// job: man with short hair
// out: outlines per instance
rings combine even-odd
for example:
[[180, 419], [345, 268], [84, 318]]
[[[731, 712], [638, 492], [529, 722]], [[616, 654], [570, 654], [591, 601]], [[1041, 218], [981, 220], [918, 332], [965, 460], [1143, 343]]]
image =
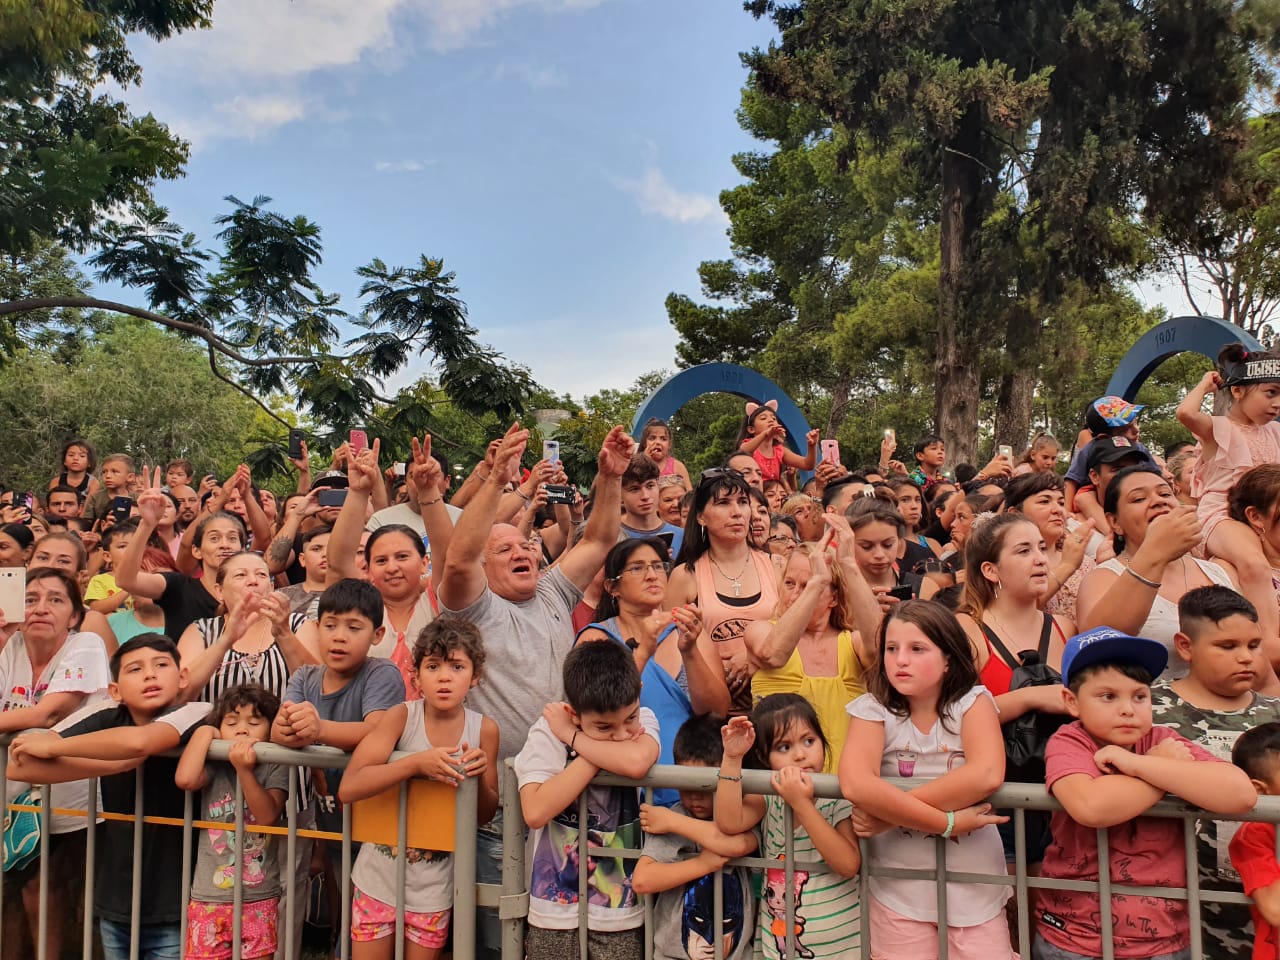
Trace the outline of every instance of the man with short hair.
[[[546, 704], [563, 700], [561, 664], [574, 642], [572, 612], [620, 535], [621, 479], [635, 451], [635, 444], [620, 425], [609, 432], [600, 448], [592, 511], [581, 539], [544, 575], [540, 576], [541, 546], [512, 525], [494, 523], [507, 480], [527, 445], [528, 431], [513, 425], [506, 433], [493, 458], [492, 470], [464, 509], [451, 534], [438, 591], [442, 614], [472, 621], [484, 635], [486, 650], [485, 681], [467, 695], [471, 707], [497, 722], [500, 732], [499, 756], [489, 759], [500, 767], [507, 758], [516, 756]], [[478, 881], [501, 881], [501, 813], [478, 832]], [[477, 956], [488, 958], [498, 956], [500, 931], [495, 912], [485, 909], [480, 916]]]

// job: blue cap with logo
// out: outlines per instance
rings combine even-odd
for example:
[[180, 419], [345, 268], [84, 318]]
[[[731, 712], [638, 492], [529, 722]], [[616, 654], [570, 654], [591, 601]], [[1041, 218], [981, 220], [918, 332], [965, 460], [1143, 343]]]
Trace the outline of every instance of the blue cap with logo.
[[1064, 684], [1069, 685], [1073, 674], [1086, 667], [1100, 663], [1131, 663], [1140, 666], [1156, 679], [1163, 672], [1168, 664], [1168, 652], [1165, 646], [1158, 641], [1129, 635], [1110, 627], [1100, 626], [1073, 637], [1066, 642], [1062, 660], [1062, 675]]

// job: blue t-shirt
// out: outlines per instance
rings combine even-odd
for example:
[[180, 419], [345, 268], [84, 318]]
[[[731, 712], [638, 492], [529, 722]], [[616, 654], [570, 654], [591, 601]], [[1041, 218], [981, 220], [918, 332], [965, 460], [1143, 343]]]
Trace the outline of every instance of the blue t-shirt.
[[[1090, 483], [1087, 469], [1088, 456], [1095, 441], [1091, 441], [1075, 453], [1064, 479], [1075, 483], [1078, 487], [1082, 487]], [[1133, 444], [1135, 450], [1151, 456], [1150, 451], [1141, 442], [1137, 442]]]
[[621, 528], [624, 535], [629, 538], [657, 538], [665, 540], [671, 538], [671, 550], [670, 559], [674, 559], [679, 554], [683, 538], [683, 529], [668, 523], [663, 523], [660, 527], [650, 530], [638, 530], [622, 523]]

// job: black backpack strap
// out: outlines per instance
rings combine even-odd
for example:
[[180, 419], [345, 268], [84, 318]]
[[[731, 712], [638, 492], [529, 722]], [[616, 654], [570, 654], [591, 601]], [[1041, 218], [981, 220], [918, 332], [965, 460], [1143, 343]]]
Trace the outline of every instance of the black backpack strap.
[[1043, 625], [1038, 647], [1039, 658], [1041, 663], [1048, 663], [1048, 651], [1053, 630], [1056, 624], [1053, 616], [1048, 613], [1043, 613]]
[[984, 623], [979, 623], [983, 633], [992, 647], [998, 652], [1002, 660], [1012, 669], [1016, 669], [1022, 665], [1020, 661], [1014, 657], [993, 630]]

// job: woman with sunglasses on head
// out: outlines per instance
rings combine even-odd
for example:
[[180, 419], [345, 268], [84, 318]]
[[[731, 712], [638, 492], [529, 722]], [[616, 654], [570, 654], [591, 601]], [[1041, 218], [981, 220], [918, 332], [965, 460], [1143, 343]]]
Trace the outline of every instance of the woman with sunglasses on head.
[[[704, 633], [697, 605], [690, 604], [667, 610], [664, 603], [668, 577], [666, 542], [656, 538], [630, 538], [612, 547], [604, 562], [603, 592], [594, 622], [578, 632], [577, 641], [613, 640], [631, 649], [642, 678], [640, 705], [655, 711], [661, 732], [659, 763], [673, 764], [672, 746], [680, 726], [691, 717], [707, 714], [723, 716], [729, 711], [730, 697], [718, 655], [708, 634]], [[679, 800], [676, 790], [655, 790], [655, 801], [668, 806]]]
[[677, 567], [671, 572], [666, 593], [666, 607], [671, 608], [697, 603], [704, 629], [720, 658], [736, 712], [746, 712], [750, 707], [750, 679], [754, 669], [742, 639], [748, 622], [770, 617], [777, 600], [776, 576], [769, 554], [752, 546], [749, 537], [752, 514], [752, 502], [747, 482], [737, 470], [718, 468], [705, 471], [695, 491]]

